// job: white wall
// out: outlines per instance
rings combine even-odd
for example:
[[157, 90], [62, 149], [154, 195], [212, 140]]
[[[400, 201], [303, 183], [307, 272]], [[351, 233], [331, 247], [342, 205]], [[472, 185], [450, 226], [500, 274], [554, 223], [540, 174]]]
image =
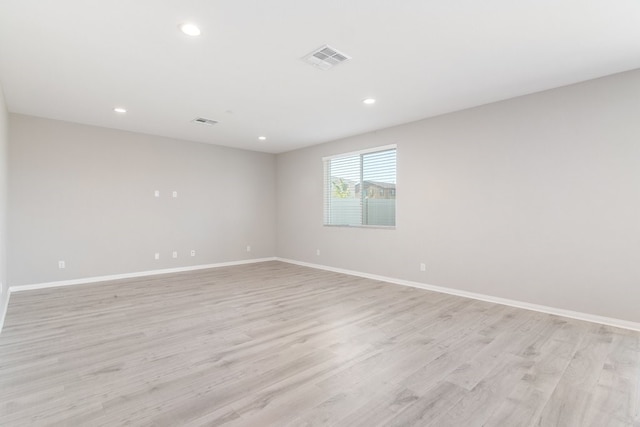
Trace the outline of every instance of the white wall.
[[[26, 116], [10, 114], [10, 133], [9, 282], [11, 286], [106, 275], [119, 274], [275, 256], [275, 155], [266, 154]], [[59, 259], [67, 262], [64, 271], [58, 268]], [[178, 259], [171, 258], [171, 251], [178, 251]], [[160, 190], [161, 198], [154, 198], [154, 190]], [[169, 197], [173, 190], [178, 191], [178, 198]], [[196, 249], [196, 257], [188, 256], [191, 249]], [[153, 260], [156, 252], [162, 254], [159, 261]], [[251, 244], [251, 253], [245, 250]]]
[[[413, 281], [640, 323], [640, 90], [640, 71], [634, 71], [471, 109], [278, 155], [277, 195], [278, 243], [277, 252], [280, 257]], [[322, 157], [386, 144], [398, 144], [397, 226], [396, 230], [323, 227]], [[419, 262], [427, 263], [427, 272], [419, 272]]]
[[8, 192], [7, 185], [8, 165], [7, 167], [8, 149], [8, 128], [9, 126], [8, 113], [5, 102], [2, 86], [0, 84], [0, 283], [2, 288], [0, 292], [0, 329], [1, 331], [5, 313], [8, 295], [7, 272], [7, 258], [6, 254], [7, 242], [7, 194]]

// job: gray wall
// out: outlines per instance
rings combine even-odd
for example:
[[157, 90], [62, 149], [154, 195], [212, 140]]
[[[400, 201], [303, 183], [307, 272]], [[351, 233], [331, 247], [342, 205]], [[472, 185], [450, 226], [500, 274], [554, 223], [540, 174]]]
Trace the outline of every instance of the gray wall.
[[6, 254], [7, 242], [7, 196], [8, 190], [7, 185], [8, 165], [7, 167], [8, 149], [8, 132], [9, 120], [2, 87], [0, 85], [0, 282], [1, 286], [0, 295], [0, 328], [1, 330], [5, 312], [6, 300], [8, 296], [7, 271], [7, 258]]
[[[10, 286], [87, 277], [135, 272], [275, 256], [275, 155], [265, 154], [26, 116], [10, 114], [10, 142], [9, 277]], [[67, 262], [64, 271], [58, 268], [59, 259]], [[179, 257], [173, 260], [170, 253], [177, 250]], [[161, 198], [154, 198], [154, 190], [160, 190]], [[178, 199], [170, 197], [172, 191], [178, 191]], [[196, 249], [196, 257], [188, 256], [191, 249]], [[156, 252], [161, 254], [160, 261], [153, 260]], [[251, 253], [245, 250], [251, 244]]]
[[[17, 285], [274, 256], [344, 268], [566, 309], [640, 322], [640, 142], [640, 71], [634, 71], [278, 155], [271, 155], [11, 114], [7, 125], [5, 104], [0, 98], [0, 215], [5, 198], [6, 131], [9, 127], [9, 277], [2, 284]], [[322, 227], [322, 156], [393, 143], [398, 145], [397, 229], [393, 230]], [[0, 251], [4, 250], [4, 230], [0, 224]], [[58, 270], [58, 260], [66, 260], [67, 269]], [[419, 262], [427, 263], [427, 272], [419, 272]], [[179, 251], [179, 259], [169, 258], [172, 250]], [[168, 196], [175, 189], [180, 194], [176, 200]], [[153, 198], [153, 190], [161, 190], [160, 199]], [[162, 253], [159, 262], [152, 259], [155, 252]], [[187, 256], [192, 248], [198, 252], [195, 258]], [[3, 277], [7, 270], [0, 254]]]
[[[635, 71], [522, 97], [278, 155], [278, 250], [280, 257], [397, 278], [593, 314], [640, 322], [640, 107], [640, 71]], [[396, 230], [323, 227], [322, 156], [394, 143], [398, 146], [397, 226]], [[427, 263], [427, 272], [419, 272], [420, 262]]]

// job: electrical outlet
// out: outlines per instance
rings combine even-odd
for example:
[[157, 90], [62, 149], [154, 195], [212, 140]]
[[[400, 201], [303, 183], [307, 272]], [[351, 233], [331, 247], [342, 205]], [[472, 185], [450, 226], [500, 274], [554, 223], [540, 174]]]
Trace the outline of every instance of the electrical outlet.
[[317, 249], [316, 251], [316, 255], [319, 256], [320, 256], [320, 249]]
[[196, 256], [196, 252], [195, 250], [191, 250], [191, 251], [190, 253], [192, 257]]
[[160, 196], [160, 192], [159, 190], [155, 190], [154, 193], [154, 197], [159, 198]]
[[65, 269], [66, 267], [65, 261], [61, 260], [58, 263], [59, 270], [60, 269]]
[[160, 253], [155, 253], [155, 260], [159, 260], [160, 258]]
[[251, 252], [251, 246], [249, 245], [246, 246], [246, 251], [249, 252]]
[[426, 264], [424, 263], [420, 263], [420, 271], [424, 272], [425, 270], [426, 272]]
[[172, 254], [172, 258], [176, 258], [178, 257], [178, 253], [177, 251], [173, 251]]
[[179, 197], [178, 196], [178, 192], [177, 191], [173, 191], [172, 193], [172, 197], [175, 198]]

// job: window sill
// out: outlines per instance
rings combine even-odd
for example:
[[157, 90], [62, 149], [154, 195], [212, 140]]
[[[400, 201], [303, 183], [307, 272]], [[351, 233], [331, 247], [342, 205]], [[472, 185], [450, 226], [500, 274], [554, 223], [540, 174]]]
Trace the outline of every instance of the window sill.
[[347, 225], [327, 224], [323, 224], [324, 227], [339, 228], [355, 228], [372, 229], [376, 229], [395, 230], [397, 226], [393, 226], [371, 225]]

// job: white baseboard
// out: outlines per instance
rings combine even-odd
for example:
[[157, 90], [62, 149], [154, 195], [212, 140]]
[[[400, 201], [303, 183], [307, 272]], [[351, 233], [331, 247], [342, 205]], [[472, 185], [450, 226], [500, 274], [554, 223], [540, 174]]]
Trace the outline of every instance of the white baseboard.
[[40, 289], [82, 284], [86, 284], [124, 279], [172, 273], [191, 271], [205, 269], [222, 267], [256, 263], [276, 260], [275, 256], [267, 258], [263, 258], [226, 262], [211, 264], [181, 267], [121, 274], [91, 277], [76, 279], [14, 286], [9, 287], [9, 292], [17, 292]]
[[6, 298], [4, 301], [0, 301], [2, 305], [0, 313], [0, 333], [1, 333], [7, 313], [10, 296], [11, 292], [9, 288], [6, 294]]
[[96, 283], [115, 280], [157, 275], [171, 273], [182, 272], [221, 267], [256, 263], [276, 260], [275, 256], [274, 257], [263, 258], [226, 262], [210, 264], [146, 271], [112, 275], [89, 277], [85, 278], [24, 285], [10, 286], [7, 291], [7, 296], [4, 302], [4, 309], [0, 314], [0, 334], [4, 325], [4, 321], [7, 313], [9, 301], [11, 293], [25, 291], [74, 285]]
[[418, 282], [382, 276], [350, 270], [338, 268], [277, 257], [276, 260], [292, 264], [334, 272], [412, 287], [474, 299], [504, 305], [580, 320], [636, 331], [640, 331], [640, 323], [579, 312], [503, 298], [460, 290], [456, 289], [430, 285]]
[[81, 284], [86, 284], [171, 273], [182, 272], [221, 267], [256, 263], [276, 260], [292, 264], [334, 272], [407, 286], [474, 299], [550, 314], [632, 330], [640, 332], [640, 323], [579, 312], [503, 298], [444, 287], [430, 285], [422, 283], [333, 267], [276, 257], [271, 257], [210, 264], [175, 268], [111, 275], [17, 286], [9, 286], [0, 321], [0, 333], [3, 326], [11, 293], [16, 292]]

